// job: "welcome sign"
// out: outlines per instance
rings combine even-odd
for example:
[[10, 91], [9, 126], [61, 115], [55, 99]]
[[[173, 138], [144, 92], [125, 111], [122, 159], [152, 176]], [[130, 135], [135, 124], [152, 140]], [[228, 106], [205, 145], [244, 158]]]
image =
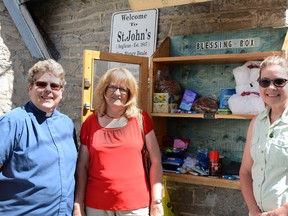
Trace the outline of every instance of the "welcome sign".
[[158, 17], [158, 9], [153, 9], [155, 10], [150, 10], [134, 12], [130, 11], [121, 12], [117, 12], [113, 14], [111, 24], [112, 28], [111, 30], [109, 51], [115, 53], [119, 53], [128, 55], [132, 55], [150, 57], [153, 53], [155, 51], [157, 35]]

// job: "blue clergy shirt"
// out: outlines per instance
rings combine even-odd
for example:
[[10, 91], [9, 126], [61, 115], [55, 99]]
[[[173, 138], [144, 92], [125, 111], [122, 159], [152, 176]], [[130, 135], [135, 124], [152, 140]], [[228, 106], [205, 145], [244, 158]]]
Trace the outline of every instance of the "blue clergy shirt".
[[11, 216], [16, 215], [42, 216], [71, 215], [73, 208], [75, 181], [74, 177], [77, 157], [77, 144], [73, 121], [65, 115], [56, 110], [51, 114], [46, 113], [36, 108], [30, 100], [25, 106], [17, 108], [0, 117], [0, 165], [3, 165], [0, 169], [0, 215], [7, 215]]

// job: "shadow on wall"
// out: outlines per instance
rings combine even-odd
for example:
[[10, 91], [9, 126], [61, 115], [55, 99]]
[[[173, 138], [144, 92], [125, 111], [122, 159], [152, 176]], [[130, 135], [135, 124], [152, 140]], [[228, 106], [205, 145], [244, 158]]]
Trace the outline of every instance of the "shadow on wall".
[[0, 115], [7, 112], [16, 107], [20, 106], [24, 104], [29, 100], [28, 91], [27, 76], [28, 70], [33, 64], [37, 62], [37, 59], [33, 58], [30, 53], [19, 32], [2, 0], [0, 3], [0, 22], [1, 26], [0, 45], [0, 52], [1, 56], [0, 63], [0, 83], [1, 81], [0, 90]]

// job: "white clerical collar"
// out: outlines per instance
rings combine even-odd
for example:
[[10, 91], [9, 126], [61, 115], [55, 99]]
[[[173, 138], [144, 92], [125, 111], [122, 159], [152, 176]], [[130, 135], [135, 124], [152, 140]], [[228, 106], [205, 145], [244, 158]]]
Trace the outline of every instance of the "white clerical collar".
[[46, 113], [46, 117], [50, 117], [52, 114], [52, 112], [48, 113]]

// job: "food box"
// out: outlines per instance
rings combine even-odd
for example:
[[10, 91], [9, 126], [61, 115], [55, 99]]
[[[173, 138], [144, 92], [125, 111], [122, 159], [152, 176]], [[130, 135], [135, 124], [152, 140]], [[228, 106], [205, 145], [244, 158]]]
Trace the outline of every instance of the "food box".
[[154, 93], [153, 98], [153, 103], [166, 103], [170, 104], [174, 103], [178, 103], [180, 99], [180, 95], [171, 94], [167, 93]]
[[172, 109], [178, 109], [180, 97], [180, 95], [171, 94], [167, 93], [154, 93], [153, 98], [153, 112], [158, 113], [170, 113]]
[[182, 158], [172, 157], [165, 157], [165, 155], [162, 159], [162, 162], [163, 170], [167, 172], [177, 172], [178, 168], [180, 168], [183, 164], [183, 160]]
[[228, 108], [219, 108], [217, 111], [218, 114], [232, 114], [231, 110]]
[[170, 113], [172, 109], [176, 109], [178, 108], [178, 104], [174, 103], [170, 104], [166, 103], [153, 103], [153, 112], [158, 113]]
[[235, 94], [236, 94], [236, 90], [234, 89], [221, 89], [220, 96], [220, 101], [219, 108], [221, 109], [225, 109], [229, 108], [228, 101], [231, 96]]
[[193, 103], [196, 99], [197, 97], [197, 93], [196, 93], [191, 90], [185, 89], [185, 91], [181, 101], [180, 106], [179, 108], [183, 110], [190, 111], [192, 107]]

